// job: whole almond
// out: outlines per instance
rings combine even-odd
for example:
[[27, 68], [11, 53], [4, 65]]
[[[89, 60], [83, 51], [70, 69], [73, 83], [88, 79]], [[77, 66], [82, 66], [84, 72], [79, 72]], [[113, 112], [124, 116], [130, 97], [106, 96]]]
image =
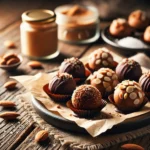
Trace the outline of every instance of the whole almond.
[[144, 150], [144, 148], [139, 145], [135, 144], [127, 143], [129, 144], [125, 144], [120, 147], [124, 150]]
[[13, 58], [9, 59], [6, 63], [8, 65], [12, 65], [18, 63], [20, 61], [19, 58]]
[[28, 63], [28, 67], [29, 66], [33, 69], [37, 69], [42, 68], [42, 64], [40, 62], [36, 61], [32, 61]]
[[4, 112], [0, 114], [0, 117], [6, 120], [12, 120], [17, 118], [20, 114], [16, 112], [8, 111], [9, 112]]
[[16, 46], [14, 42], [9, 40], [8, 40], [4, 42], [5, 47], [10, 48], [15, 48]]
[[48, 137], [48, 131], [44, 130], [42, 130], [38, 132], [35, 136], [35, 140], [36, 142], [40, 142], [46, 140]]
[[3, 85], [6, 89], [11, 90], [15, 89], [17, 82], [15, 81], [9, 81], [7, 82]]
[[16, 54], [12, 53], [8, 53], [4, 55], [3, 58], [6, 62], [7, 61], [12, 58], [18, 58]]
[[1, 100], [0, 102], [0, 106], [7, 107], [12, 107], [16, 106], [14, 102], [10, 101]]

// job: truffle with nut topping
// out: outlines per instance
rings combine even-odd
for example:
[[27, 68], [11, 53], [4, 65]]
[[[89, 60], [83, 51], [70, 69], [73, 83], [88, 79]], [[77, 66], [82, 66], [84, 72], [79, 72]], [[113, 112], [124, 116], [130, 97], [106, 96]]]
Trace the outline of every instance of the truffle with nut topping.
[[144, 97], [145, 95], [140, 86], [137, 82], [128, 80], [126, 80], [122, 82], [115, 87], [115, 89], [113, 97], [114, 104], [118, 109], [119, 110], [123, 112], [132, 112], [138, 109], [139, 108], [140, 108], [144, 101]]
[[85, 76], [85, 69], [84, 65], [78, 58], [72, 57], [73, 58], [66, 59], [62, 62], [59, 68], [59, 72], [62, 73], [66, 72], [67, 73], [72, 75], [74, 79], [75, 78], [84, 78]]
[[73, 79], [72, 75], [70, 75], [67, 73], [59, 73], [57, 74], [50, 80], [49, 85], [49, 89], [51, 93], [58, 94], [63, 94], [65, 95], [72, 94], [76, 87], [76, 84], [74, 80]]
[[113, 20], [113, 21], [110, 26], [109, 29], [110, 34], [115, 37], [123, 37], [131, 35], [133, 30], [132, 29], [128, 24], [127, 20], [122, 18], [120, 18]]
[[150, 26], [148, 26], [145, 31], [143, 37], [144, 41], [148, 43], [150, 43]]
[[126, 58], [124, 59], [117, 65], [116, 69], [116, 73], [118, 76], [120, 81], [127, 79], [132, 80], [138, 81], [142, 74], [142, 70], [141, 67], [138, 62], [135, 61], [131, 59]]
[[150, 99], [150, 71], [148, 71], [148, 72], [143, 74], [139, 80], [139, 83], [142, 88], [142, 89], [145, 93], [148, 98]]
[[108, 68], [106, 67], [110, 68], [114, 68], [115, 67], [113, 57], [107, 48], [100, 48], [91, 53], [89, 57], [88, 61], [87, 65], [88, 63], [88, 68], [93, 71], [95, 71], [103, 67]]
[[113, 92], [116, 85], [119, 83], [118, 78], [118, 77], [114, 71], [108, 68], [102, 68], [100, 69], [92, 74], [93, 75], [90, 75], [86, 81], [89, 85], [90, 84], [95, 87], [101, 92], [102, 96], [102, 97], [106, 97], [107, 96]]
[[128, 22], [130, 26], [136, 29], [141, 30], [145, 29], [148, 25], [149, 24], [149, 20], [145, 12], [141, 10], [138, 10], [134, 11], [130, 14], [128, 18]]

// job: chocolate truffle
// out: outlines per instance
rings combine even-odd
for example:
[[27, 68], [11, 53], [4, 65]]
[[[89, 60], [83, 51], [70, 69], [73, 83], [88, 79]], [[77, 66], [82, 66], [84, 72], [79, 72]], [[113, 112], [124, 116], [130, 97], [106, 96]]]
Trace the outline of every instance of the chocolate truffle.
[[150, 43], [150, 26], [148, 26], [145, 31], [143, 37], [144, 41], [148, 43]]
[[76, 87], [76, 84], [74, 80], [73, 79], [72, 75], [70, 75], [67, 73], [59, 73], [57, 74], [53, 77], [49, 83], [49, 89], [51, 93], [58, 94], [62, 94], [67, 95], [72, 94]]
[[75, 78], [85, 78], [85, 68], [82, 62], [77, 58], [71, 57], [73, 58], [65, 59], [61, 64], [59, 70], [60, 73], [64, 73], [65, 72], [72, 75], [74, 79]]
[[90, 75], [86, 81], [88, 83], [95, 87], [101, 92], [102, 96], [103, 97], [107, 96], [113, 92], [116, 85], [119, 83], [118, 78], [118, 77], [114, 71], [108, 68], [102, 68], [100, 69], [92, 74], [93, 75]]
[[109, 31], [112, 36], [119, 37], [123, 37], [128, 36], [132, 34], [132, 29], [128, 24], [128, 23], [125, 19], [121, 18], [119, 18], [115, 20], [114, 19], [110, 26]]
[[142, 88], [142, 89], [145, 93], [148, 98], [150, 99], [150, 71], [148, 72], [143, 74], [139, 80], [139, 83]]
[[141, 65], [140, 67], [139, 63], [131, 59], [126, 58], [124, 59], [120, 62], [116, 68], [116, 73], [118, 76], [120, 81], [121, 81], [125, 79], [133, 80], [138, 81], [142, 74]]
[[148, 17], [147, 17], [145, 12], [140, 10], [137, 10], [133, 12], [129, 15], [128, 22], [130, 26], [136, 29], [142, 30], [146, 28], [147, 25], [148, 27], [149, 21]]
[[106, 48], [100, 48], [96, 50], [90, 54], [88, 61], [88, 68], [93, 71], [95, 71], [103, 67], [107, 68], [105, 67], [113, 68], [115, 67], [113, 57], [110, 53], [108, 49]]
[[78, 87], [77, 87], [75, 91], [73, 92], [72, 99], [71, 99], [73, 107], [77, 109], [83, 109], [88, 110], [95, 109], [99, 108], [102, 104], [102, 100], [101, 93], [94, 87], [90, 85], [82, 85]]
[[133, 81], [126, 80], [124, 81], [119, 84], [118, 85], [115, 89], [113, 97], [114, 101], [114, 104], [118, 109], [119, 110], [123, 112], [132, 112], [136, 110], [141, 107], [144, 101], [144, 97], [145, 95], [140, 86], [137, 82]]

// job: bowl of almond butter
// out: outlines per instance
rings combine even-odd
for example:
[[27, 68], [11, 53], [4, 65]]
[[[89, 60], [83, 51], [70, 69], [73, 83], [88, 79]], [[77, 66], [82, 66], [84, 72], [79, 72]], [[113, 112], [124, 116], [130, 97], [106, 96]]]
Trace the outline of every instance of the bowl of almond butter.
[[7, 53], [9, 54], [4, 54], [4, 55], [0, 57], [0, 68], [5, 70], [10, 71], [14, 70], [21, 64], [23, 59], [22, 58], [21, 56], [14, 53]]

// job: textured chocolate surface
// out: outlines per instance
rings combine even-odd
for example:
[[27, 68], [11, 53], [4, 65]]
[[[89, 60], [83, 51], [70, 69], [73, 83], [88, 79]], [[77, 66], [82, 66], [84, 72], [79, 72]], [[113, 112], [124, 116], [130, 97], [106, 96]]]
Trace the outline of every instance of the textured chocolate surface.
[[66, 73], [70, 74], [75, 78], [84, 78], [85, 76], [85, 68], [82, 62], [77, 58], [71, 57], [73, 58], [66, 59], [62, 62], [60, 68], [59, 67], [59, 72], [61, 73], [68, 72]]
[[94, 87], [90, 85], [88, 85], [84, 84], [86, 85], [82, 85], [78, 87], [77, 87], [72, 96], [72, 104], [74, 107], [75, 108], [80, 109], [84, 109], [86, 110], [99, 108], [102, 104], [101, 93]]
[[52, 93], [59, 94], [63, 94], [67, 95], [68, 94], [72, 94], [72, 93], [75, 89], [76, 88], [76, 84], [74, 80], [73, 79], [72, 75], [70, 75], [66, 73], [59, 73], [53, 77], [49, 83], [49, 89]]
[[127, 79], [132, 80], [138, 81], [142, 74], [141, 65], [140, 67], [139, 63], [131, 59], [126, 59], [128, 58], [124, 59], [123, 58], [122, 62], [120, 62], [116, 68], [116, 73], [118, 76], [120, 81]]

